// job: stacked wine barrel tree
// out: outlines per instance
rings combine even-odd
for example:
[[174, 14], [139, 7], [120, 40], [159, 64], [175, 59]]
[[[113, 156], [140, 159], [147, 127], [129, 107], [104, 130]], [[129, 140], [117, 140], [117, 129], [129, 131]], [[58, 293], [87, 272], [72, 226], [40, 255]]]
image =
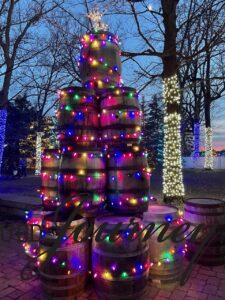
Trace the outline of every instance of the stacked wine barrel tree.
[[[127, 239], [127, 233], [130, 216], [134, 216], [137, 223], [142, 228], [141, 214], [147, 210], [149, 201], [150, 170], [147, 164], [147, 154], [141, 145], [141, 120], [142, 116], [138, 102], [138, 92], [133, 88], [122, 85], [120, 51], [118, 37], [106, 31], [96, 31], [83, 35], [81, 42], [81, 52], [79, 64], [82, 87], [71, 86], [61, 89], [58, 93], [58, 107], [57, 111], [59, 150], [45, 150], [42, 157], [42, 184], [41, 193], [43, 210], [48, 213], [44, 214], [41, 221], [42, 228], [37, 261], [40, 273], [40, 277], [45, 295], [52, 298], [74, 299], [85, 287], [88, 271], [91, 270], [96, 289], [100, 297], [107, 295], [107, 299], [123, 298], [124, 289], [126, 292], [125, 298], [130, 299], [144, 295], [146, 289], [149, 267], [149, 257], [148, 244], [141, 239], [133, 240]], [[89, 247], [90, 239], [82, 244], [67, 238], [73, 228], [88, 219], [89, 223], [98, 227], [104, 221], [109, 223], [111, 229], [118, 221], [124, 222], [124, 226], [120, 227], [120, 242], [99, 244], [92, 240], [92, 248]], [[54, 256], [45, 265], [46, 253], [58, 238], [62, 240]], [[79, 215], [71, 221], [70, 226], [62, 238], [59, 230], [64, 227], [75, 208]], [[92, 262], [90, 263], [90, 248], [92, 252]]]
[[[117, 36], [109, 32], [97, 31], [84, 35], [81, 41], [80, 73], [84, 88], [95, 90], [96, 102], [99, 108], [99, 144], [104, 154], [106, 169], [106, 207], [112, 216], [96, 219], [95, 230], [105, 222], [110, 226], [105, 233], [121, 221], [125, 224], [120, 230], [120, 241], [114, 242], [108, 241], [109, 237], [101, 243], [96, 242], [94, 238], [92, 245], [92, 272], [96, 290], [101, 299], [133, 299], [144, 295], [147, 282], [149, 265], [148, 260], [148, 245], [141, 240], [133, 241], [127, 240], [127, 225], [130, 215], [138, 217], [148, 208], [149, 196], [150, 170], [148, 169], [146, 153], [140, 144], [141, 140], [141, 113], [138, 101], [138, 94], [134, 88], [123, 86], [121, 78], [121, 69], [120, 50]], [[141, 227], [141, 220], [137, 218], [137, 222]]]
[[134, 88], [126, 87], [122, 85], [121, 74], [121, 69], [120, 50], [117, 36], [107, 32], [101, 31], [84, 35], [82, 39], [82, 45], [80, 61], [80, 73], [85, 87], [95, 89], [96, 96], [99, 101], [100, 115], [100, 141], [106, 155], [107, 181], [107, 203], [108, 209], [117, 214], [134, 215], [146, 211], [148, 206], [150, 175], [147, 163], [146, 154], [140, 145], [141, 137], [141, 113], [138, 101], [138, 94]]

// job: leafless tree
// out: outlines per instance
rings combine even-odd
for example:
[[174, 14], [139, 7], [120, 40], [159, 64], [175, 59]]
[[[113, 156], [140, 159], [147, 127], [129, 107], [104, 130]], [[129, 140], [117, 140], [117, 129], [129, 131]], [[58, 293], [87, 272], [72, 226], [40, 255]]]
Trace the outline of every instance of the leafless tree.
[[[183, 65], [180, 69], [183, 79], [185, 75], [184, 85], [185, 97], [183, 102], [184, 108], [189, 117], [190, 120], [194, 120], [196, 127], [196, 133], [199, 133], [198, 127], [199, 127], [201, 113], [204, 111], [206, 132], [205, 138], [206, 140], [206, 151], [205, 168], [212, 168], [213, 164], [211, 129], [211, 121], [210, 112], [212, 103], [216, 100], [221, 98], [225, 92], [224, 75], [224, 59], [223, 55], [225, 48], [225, 20], [224, 22], [225, 4], [223, 1], [216, 1], [206, 0], [200, 14], [198, 21], [191, 25], [193, 29], [186, 35], [186, 39], [184, 43], [184, 52], [186, 56], [192, 57], [192, 60], [184, 61]], [[198, 151], [197, 146], [194, 155], [197, 155]], [[195, 135], [196, 142], [200, 138]], [[199, 52], [198, 54], [193, 56], [194, 52]], [[202, 47], [201, 53], [197, 50]], [[196, 147], [198, 143], [194, 142]]]
[[[186, 89], [186, 82], [190, 73], [191, 63], [197, 56], [206, 55], [207, 48], [210, 52], [221, 44], [220, 32], [223, 27], [223, 22], [219, 22], [214, 26], [213, 33], [209, 39], [204, 38], [208, 35], [209, 26], [212, 27], [212, 22], [205, 26], [203, 22], [203, 16], [210, 15], [210, 11], [215, 11], [218, 15], [225, 5], [224, 1], [218, 0], [192, 0], [188, 1], [178, 0], [170, 0], [152, 1], [152, 5], [149, 5], [149, 1], [135, 1], [129, 0], [125, 1], [115, 1], [109, 14], [115, 15], [118, 14], [121, 18], [125, 16], [129, 25], [128, 31], [139, 43], [139, 49], [122, 50], [122, 55], [137, 63], [139, 80], [145, 78], [144, 88], [156, 80], [155, 79], [161, 77], [165, 83], [169, 83], [167, 91], [169, 95], [170, 99], [165, 97], [165, 108], [166, 116], [170, 118], [175, 114], [180, 115], [180, 97], [183, 101], [182, 91]], [[179, 136], [177, 134], [177, 151], [173, 150], [174, 145], [169, 141], [170, 137], [165, 134], [164, 147], [168, 147], [165, 152], [169, 155], [168, 161], [172, 162], [172, 166], [164, 165], [164, 186], [170, 186], [171, 190], [176, 190], [174, 196], [169, 198], [166, 190], [164, 198], [169, 201], [178, 196], [183, 194], [181, 167], [180, 161], [174, 156], [176, 152], [180, 153]], [[176, 82], [167, 80], [176, 77], [176, 75], [181, 75], [184, 77], [178, 76], [181, 90], [176, 89]], [[188, 70], [182, 74], [178, 70], [185, 64]], [[172, 133], [173, 129], [171, 124], [166, 124], [167, 131]], [[177, 94], [172, 94], [175, 86]], [[109, 4], [108, 0], [101, 2]], [[200, 30], [195, 30], [197, 25]], [[176, 96], [177, 102], [173, 101]], [[133, 20], [132, 27], [130, 22]], [[134, 45], [137, 47], [137, 41]]]
[[[79, 37], [76, 32], [80, 32], [77, 27], [79, 26], [74, 18], [69, 17], [66, 11], [61, 11], [59, 12], [55, 12], [47, 16], [46, 20], [47, 24], [46, 29], [46, 36], [41, 39], [42, 44], [46, 50], [38, 54], [20, 69], [20, 73], [16, 79], [17, 86], [19, 86], [20, 93], [25, 93], [27, 97], [32, 103], [36, 110], [36, 120], [34, 129], [37, 134], [36, 137], [40, 145], [42, 133], [45, 125], [46, 116], [53, 113], [57, 105], [57, 90], [65, 86], [73, 85], [80, 81], [76, 57], [79, 53]], [[40, 161], [42, 157], [39, 157], [40, 151], [37, 150], [36, 161]], [[36, 169], [36, 174], [39, 174], [40, 170]], [[35, 165], [40, 166], [40, 162]]]
[[1, 88], [0, 109], [0, 169], [2, 160], [4, 141], [5, 127], [7, 116], [7, 106], [9, 99], [11, 83], [16, 69], [20, 68], [25, 63], [44, 50], [41, 43], [38, 40], [39, 36], [37, 30], [38, 26], [44, 17], [64, 3], [64, 0], [47, 0], [49, 1], [41, 0], [30, 1], [14, 0], [2, 0], [0, 6], [0, 16], [1, 20], [0, 31], [0, 53], [1, 61], [0, 66], [2, 71], [0, 75]]

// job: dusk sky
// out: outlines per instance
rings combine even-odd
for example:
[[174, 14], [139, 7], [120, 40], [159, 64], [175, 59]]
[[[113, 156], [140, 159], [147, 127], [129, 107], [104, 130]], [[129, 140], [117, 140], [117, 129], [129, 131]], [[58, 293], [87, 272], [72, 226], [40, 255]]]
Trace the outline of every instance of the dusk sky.
[[[114, 17], [114, 21], [111, 16], [105, 16], [104, 19], [109, 26], [110, 30], [116, 28], [116, 31], [120, 37], [122, 50], [133, 51], [142, 51], [146, 48], [140, 41], [133, 33], [136, 28], [136, 26], [133, 19], [126, 16], [126, 21], [121, 15]], [[213, 145], [214, 149], [219, 150], [225, 149], [225, 95], [218, 100], [212, 105], [211, 116], [213, 132]], [[137, 87], [135, 72], [138, 68], [136, 64], [131, 62], [132, 61], [128, 61], [123, 64], [123, 73], [124, 83], [129, 85], [132, 81], [132, 85]], [[151, 94], [158, 92], [162, 92], [162, 85], [158, 83], [150, 86], [140, 94], [145, 95], [146, 99], [151, 99]], [[138, 62], [141, 63], [142, 67], [146, 69], [148, 65], [156, 62], [156, 59], [152, 57], [148, 59], [142, 57], [138, 59]], [[204, 147], [204, 119], [201, 125], [201, 147]], [[154, 8], [157, 7], [157, 1], [149, 1]], [[149, 21], [146, 26], [149, 26]], [[156, 70], [161, 71], [160, 68]]]
[[[140, 40], [134, 33], [136, 29], [136, 25], [134, 23], [133, 17], [129, 16], [124, 17], [123, 15], [110, 15], [110, 8], [106, 8], [105, 16], [103, 17], [103, 21], [109, 25], [109, 31], [113, 32], [118, 34], [121, 42], [121, 49], [129, 51], [143, 51], [146, 46]], [[218, 150], [225, 149], [225, 96], [214, 103], [211, 115], [212, 115], [212, 127], [214, 131], [213, 141], [214, 143], [214, 148]], [[135, 71], [139, 70], [138, 69], [137, 64], [128, 59], [123, 65], [122, 73], [125, 85], [133, 86], [133, 87], [138, 89], [143, 82], [137, 80]], [[162, 86], [159, 82], [150, 86], [141, 93], [141, 96], [144, 95], [146, 99], [151, 99], [151, 95], [157, 92], [162, 93]], [[150, 70], [151, 66], [159, 62], [153, 57], [141, 57], [137, 59], [137, 60], [145, 70]], [[79, 18], [84, 18], [86, 15], [83, 5], [78, 5], [71, 1], [72, 5], [67, 7], [73, 12], [73, 14]], [[157, 0], [148, 1], [150, 2], [153, 8], [157, 7]], [[159, 74], [162, 72], [160, 64], [156, 69]], [[151, 27], [151, 23], [147, 22], [146, 24], [141, 24], [144, 26]], [[204, 130], [202, 130], [201, 140], [204, 141]], [[162, 46], [160, 41], [157, 46], [159, 50]], [[204, 142], [202, 142], [202, 146], [204, 146]], [[201, 124], [204, 126], [204, 123]]]
[[[133, 51], [137, 51], [145, 49], [143, 45], [138, 39], [134, 37], [133, 32], [135, 27], [134, 22], [132, 18], [126, 17], [126, 20], [120, 15], [113, 18], [113, 20], [111, 16], [105, 16], [104, 19], [109, 26], [109, 30], [113, 32], [117, 32], [120, 38], [121, 42], [121, 46], [122, 50]], [[213, 145], [214, 149], [219, 150], [225, 149], [225, 96], [217, 101], [212, 105], [211, 117], [212, 115], [212, 126], [214, 134], [213, 137]], [[128, 85], [132, 84], [132, 86], [138, 88], [136, 81], [136, 77], [135, 72], [138, 69], [136, 64], [131, 62], [132, 61], [128, 61], [123, 64], [123, 75], [124, 83]], [[151, 94], [158, 92], [162, 92], [162, 87], [159, 83], [154, 85], [150, 86], [141, 93], [147, 99], [151, 99]], [[148, 59], [144, 58], [139, 58], [138, 61], [145, 69], [150, 63], [157, 61], [153, 57]], [[204, 147], [204, 119], [201, 125], [201, 147]], [[156, 1], [151, 1], [151, 4], [156, 5]]]

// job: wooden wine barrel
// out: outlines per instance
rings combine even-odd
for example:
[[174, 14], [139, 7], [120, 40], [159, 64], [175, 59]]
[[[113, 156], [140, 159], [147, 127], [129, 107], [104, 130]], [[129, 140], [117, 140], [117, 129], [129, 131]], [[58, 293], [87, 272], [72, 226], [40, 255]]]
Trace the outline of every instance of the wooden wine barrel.
[[215, 266], [224, 264], [225, 260], [225, 241], [224, 237], [225, 227], [225, 203], [223, 200], [206, 198], [193, 198], [185, 201], [184, 214], [184, 219], [192, 225], [190, 230], [193, 230], [196, 225], [200, 224], [204, 224], [205, 226], [202, 230], [197, 237], [195, 241], [191, 241], [188, 238], [187, 245], [187, 258], [191, 259], [198, 249], [203, 241], [209, 233], [213, 225], [218, 226], [217, 233], [209, 243], [203, 250], [198, 258], [197, 263], [204, 265]]
[[44, 210], [49, 211], [55, 210], [60, 203], [58, 195], [58, 175], [60, 156], [60, 151], [57, 149], [45, 149], [42, 155], [42, 160], [41, 181], [42, 182], [41, 189], [41, 193], [42, 205], [44, 209]]
[[25, 252], [29, 258], [33, 258], [37, 257], [39, 249], [39, 244], [41, 231], [42, 223], [44, 217], [51, 214], [51, 212], [49, 212], [41, 210], [37, 210], [37, 211], [28, 212], [26, 215], [27, 223], [27, 235], [23, 245]]
[[74, 152], [67, 152], [63, 153], [60, 164], [59, 179], [58, 183], [59, 189], [60, 198], [61, 202], [65, 204], [65, 209], [71, 209], [80, 204], [81, 200], [83, 203], [80, 209], [80, 214], [87, 216], [92, 216], [96, 214], [103, 206], [105, 202], [106, 175], [105, 172], [105, 161], [103, 157], [103, 153], [100, 151], [78, 151]]
[[[106, 222], [108, 223], [107, 227], [103, 232], [105, 238], [103, 242], [98, 242], [93, 237], [92, 256], [92, 266], [93, 278], [96, 291], [100, 299], [107, 299], [111, 300], [124, 299], [144, 299], [146, 290], [149, 265], [148, 254], [148, 244], [143, 242], [140, 238], [136, 238], [132, 240], [128, 240], [126, 235], [127, 231], [127, 226], [129, 223], [129, 218], [125, 217], [112, 217], [96, 218], [95, 227], [95, 232], [99, 226]], [[111, 242], [108, 238], [108, 235], [115, 225], [116, 224], [122, 222], [123, 224], [119, 233], [116, 241]], [[141, 225], [141, 220], [136, 217], [135, 222]]]
[[117, 143], [139, 143], [141, 138], [141, 113], [138, 102], [137, 98], [137, 94], [135, 89], [127, 87], [122, 87], [124, 88], [107, 90], [103, 96], [101, 104], [101, 118], [102, 138], [101, 138], [104, 143], [110, 142]]
[[57, 112], [57, 116], [59, 125], [59, 139], [62, 146], [75, 143], [81, 146], [95, 145], [98, 140], [98, 131], [99, 123], [98, 108], [94, 91], [89, 89], [78, 87], [67, 87], [69, 88], [62, 89], [59, 94], [60, 96], [60, 102], [59, 107]]
[[82, 46], [81, 50], [81, 54], [79, 63], [80, 73], [84, 86], [90, 88], [102, 88], [118, 86], [120, 82], [121, 71], [121, 67], [120, 50], [118, 44], [118, 37], [108, 32], [100, 31], [96, 33], [85, 34], [81, 40]]
[[[149, 240], [149, 247], [150, 263], [149, 278], [151, 279], [152, 283], [159, 286], [172, 285], [178, 284], [183, 270], [183, 266], [185, 250], [185, 242], [178, 243], [174, 243], [170, 238], [162, 242], [158, 242], [157, 238], [162, 229], [159, 229], [153, 234]], [[148, 212], [144, 213], [143, 216], [144, 227], [151, 223], [155, 223], [155, 229], [165, 222], [169, 222], [170, 224], [169, 228], [165, 235], [167, 236], [175, 229], [179, 226], [180, 220], [179, 222], [178, 209], [172, 206], [166, 205], [153, 204], [149, 206]]]
[[[53, 230], [54, 226], [51, 227], [52, 224], [57, 224], [57, 229], [60, 230], [65, 223], [64, 219], [53, 222], [55, 216], [45, 219], [48, 225], [47, 234], [41, 239], [40, 246], [40, 254], [44, 253], [39, 256], [39, 271], [42, 289], [46, 299], [55, 299], [70, 300], [74, 299], [83, 291], [87, 283], [89, 266], [89, 242], [75, 243], [72, 237], [62, 243], [60, 247], [56, 251], [51, 258], [50, 262], [43, 264], [47, 256], [46, 251], [50, 250], [58, 236], [56, 231]], [[72, 221], [65, 234], [69, 236], [77, 226], [84, 222], [83, 218]]]
[[118, 150], [114, 152], [110, 152], [107, 157], [107, 177], [108, 175], [107, 193], [108, 205], [109, 209], [117, 213], [124, 214], [135, 214], [143, 212], [147, 210], [150, 196], [150, 170], [148, 166], [146, 154], [143, 150], [139, 150], [135, 152], [127, 147], [127, 151], [122, 151]]

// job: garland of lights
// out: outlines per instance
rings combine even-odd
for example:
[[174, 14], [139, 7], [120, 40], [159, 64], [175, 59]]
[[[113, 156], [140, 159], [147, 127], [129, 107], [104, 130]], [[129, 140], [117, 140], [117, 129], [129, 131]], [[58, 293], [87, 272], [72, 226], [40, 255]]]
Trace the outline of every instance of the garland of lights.
[[177, 107], [180, 103], [180, 91], [178, 85], [178, 81], [177, 74], [169, 78], [165, 78], [163, 81], [164, 89], [164, 100], [165, 104], [164, 119], [164, 149], [163, 158], [164, 156], [163, 165], [163, 194], [167, 197], [172, 197], [177, 198], [184, 196], [184, 190], [182, 170], [181, 151], [181, 143], [180, 126], [181, 118], [180, 114], [176, 111], [172, 112], [168, 112], [168, 107], [171, 106]]
[[4, 148], [5, 136], [5, 132], [7, 116], [7, 110], [5, 109], [0, 109], [0, 173], [1, 175], [1, 170], [3, 155]]
[[205, 130], [205, 166], [204, 164], [205, 169], [213, 169], [213, 155], [212, 138], [212, 128], [210, 127], [206, 127]]

